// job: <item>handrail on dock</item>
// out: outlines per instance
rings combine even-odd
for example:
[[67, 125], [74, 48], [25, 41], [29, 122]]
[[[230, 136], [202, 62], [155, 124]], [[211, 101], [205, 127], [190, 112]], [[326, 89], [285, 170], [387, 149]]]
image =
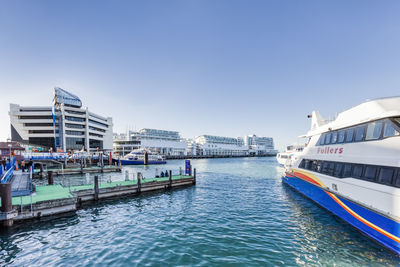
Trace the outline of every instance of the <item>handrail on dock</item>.
[[14, 158], [11, 163], [9, 169], [6, 171], [1, 179], [1, 183], [4, 184], [4, 183], [8, 183], [13, 175], [13, 172], [16, 166], [16, 158]]

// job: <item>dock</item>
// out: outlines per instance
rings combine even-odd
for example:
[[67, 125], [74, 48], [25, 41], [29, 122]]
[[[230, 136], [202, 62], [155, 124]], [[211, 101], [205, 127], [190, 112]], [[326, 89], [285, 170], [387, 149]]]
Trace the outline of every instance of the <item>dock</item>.
[[81, 208], [84, 203], [95, 203], [100, 200], [121, 197], [138, 195], [142, 193], [163, 190], [169, 190], [180, 187], [192, 186], [196, 184], [196, 168], [193, 172], [185, 175], [172, 175], [171, 170], [166, 177], [143, 178], [141, 173], [137, 173], [137, 178], [130, 180], [99, 183], [98, 176], [95, 176], [93, 184], [65, 187], [61, 185], [54, 185], [36, 186], [36, 191], [30, 195], [20, 196], [11, 196], [12, 183], [0, 184], [1, 201], [0, 226], [12, 226], [15, 221], [39, 218], [46, 216], [62, 214], [69, 212], [74, 212]]
[[72, 175], [90, 173], [104, 173], [117, 172], [121, 172], [122, 167], [120, 166], [116, 166], [113, 165], [109, 166], [104, 166], [103, 168], [96, 166], [87, 167], [79, 168], [63, 168], [65, 169], [57, 168], [50, 168], [44, 171], [36, 170], [33, 175], [34, 178], [41, 177], [45, 176], [45, 173], [47, 173], [50, 171], [55, 175]]

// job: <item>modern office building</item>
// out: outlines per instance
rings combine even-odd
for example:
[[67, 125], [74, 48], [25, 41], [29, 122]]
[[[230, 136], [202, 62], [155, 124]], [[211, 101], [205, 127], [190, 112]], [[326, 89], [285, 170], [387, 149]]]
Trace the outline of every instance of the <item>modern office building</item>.
[[134, 149], [141, 148], [148, 149], [152, 151], [163, 155], [174, 156], [182, 156], [186, 155], [187, 144], [180, 136], [179, 132], [175, 131], [171, 131], [145, 128], [135, 132], [130, 131], [126, 134], [114, 134], [114, 152], [118, 152], [120, 156], [121, 155], [125, 155], [130, 152]]
[[[244, 145], [244, 142], [242, 138], [237, 138], [217, 136], [207, 135], [202, 135], [195, 138], [194, 141], [196, 145], [196, 155], [201, 156], [244, 156], [248, 155], [248, 147]], [[193, 142], [190, 146], [190, 151], [193, 151]]]
[[11, 135], [12, 141], [17, 141], [22, 143], [41, 146], [49, 149], [65, 151], [77, 150], [94, 151], [99, 150], [112, 151], [113, 147], [113, 127], [112, 118], [98, 115], [90, 111], [87, 107], [83, 108], [81, 100], [76, 96], [60, 88], [56, 87], [54, 90], [53, 106], [22, 106], [15, 104], [10, 104], [10, 109]]

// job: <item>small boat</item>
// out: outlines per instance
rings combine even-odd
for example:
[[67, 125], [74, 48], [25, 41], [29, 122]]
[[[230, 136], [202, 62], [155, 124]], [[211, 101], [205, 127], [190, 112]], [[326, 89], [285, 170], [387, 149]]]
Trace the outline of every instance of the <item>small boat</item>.
[[144, 165], [145, 163], [145, 159], [147, 156], [147, 164], [166, 164], [166, 162], [165, 158], [161, 155], [150, 151], [151, 150], [141, 149], [135, 149], [133, 151], [121, 158], [113, 159], [113, 162], [117, 162], [118, 164], [125, 165]]

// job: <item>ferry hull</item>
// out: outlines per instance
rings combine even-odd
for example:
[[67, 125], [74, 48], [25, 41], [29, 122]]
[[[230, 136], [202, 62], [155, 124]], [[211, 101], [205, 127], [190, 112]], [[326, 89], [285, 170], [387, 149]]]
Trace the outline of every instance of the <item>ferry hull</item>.
[[366, 235], [398, 254], [400, 254], [400, 224], [397, 222], [352, 202], [329, 192], [324, 190], [313, 184], [312, 178], [308, 177], [311, 181], [310, 182], [291, 174], [287, 173], [282, 179], [283, 183], [288, 185], [336, 215], [356, 228]]
[[[115, 162], [119, 163], [117, 164], [121, 163], [121, 165], [144, 165], [144, 161], [142, 160], [116, 160]], [[166, 161], [150, 161], [149, 159], [148, 164], [148, 165], [153, 164], [166, 164]]]

